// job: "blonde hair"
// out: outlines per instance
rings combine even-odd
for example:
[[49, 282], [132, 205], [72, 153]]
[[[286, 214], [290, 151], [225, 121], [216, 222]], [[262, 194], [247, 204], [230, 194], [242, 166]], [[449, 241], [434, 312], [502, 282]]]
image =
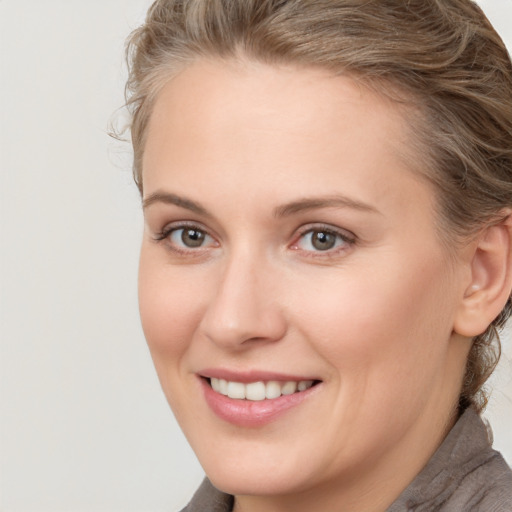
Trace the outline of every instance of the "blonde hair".
[[[512, 65], [504, 44], [479, 7], [470, 0], [284, 0], [156, 0], [149, 10], [145, 23], [131, 34], [127, 46], [129, 77], [126, 90], [127, 104], [132, 116], [131, 131], [134, 154], [134, 179], [142, 193], [142, 160], [147, 126], [156, 96], [166, 82], [193, 60], [203, 57], [234, 59], [244, 56], [271, 64], [283, 63], [326, 68], [334, 73], [355, 76], [362, 83], [411, 106], [409, 123], [414, 127], [417, 149], [423, 160], [419, 170], [437, 189], [438, 215], [443, 240], [452, 247], [465, 237], [499, 217], [501, 211], [512, 204]], [[487, 403], [482, 387], [500, 359], [500, 346], [497, 331], [509, 317], [512, 308], [510, 300], [486, 332], [474, 338], [459, 403], [461, 410], [473, 404], [480, 411]]]

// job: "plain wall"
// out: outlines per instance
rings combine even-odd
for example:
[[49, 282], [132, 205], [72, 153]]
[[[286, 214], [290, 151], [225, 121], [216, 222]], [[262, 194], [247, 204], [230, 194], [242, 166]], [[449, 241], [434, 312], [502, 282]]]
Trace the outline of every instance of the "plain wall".
[[[131, 178], [129, 145], [111, 140], [106, 133], [110, 116], [122, 105], [124, 78], [123, 48], [125, 36], [142, 20], [150, 0], [0, 0], [0, 329], [0, 511], [5, 512], [112, 512], [180, 510], [202, 478], [202, 471], [175, 422], [159, 387], [139, 324], [136, 294], [138, 248], [142, 226], [139, 199]], [[512, 349], [509, 335], [505, 340], [503, 361], [493, 382], [495, 390], [488, 414], [495, 431], [496, 445], [512, 463]], [[488, 0], [480, 2], [512, 48], [512, 0]]]

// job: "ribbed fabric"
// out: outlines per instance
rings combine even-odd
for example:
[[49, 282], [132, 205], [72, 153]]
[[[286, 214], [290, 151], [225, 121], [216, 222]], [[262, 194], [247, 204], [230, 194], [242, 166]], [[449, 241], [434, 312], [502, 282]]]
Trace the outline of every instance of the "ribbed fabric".
[[214, 487], [206, 477], [199, 488], [194, 495], [191, 501], [181, 512], [231, 512], [233, 507], [234, 501], [233, 496], [221, 492]]

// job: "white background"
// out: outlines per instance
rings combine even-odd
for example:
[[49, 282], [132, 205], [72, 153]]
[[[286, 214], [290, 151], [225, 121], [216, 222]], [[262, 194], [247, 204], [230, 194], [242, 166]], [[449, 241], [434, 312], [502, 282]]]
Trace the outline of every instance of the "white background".
[[[1, 253], [0, 276], [0, 512], [113, 512], [178, 510], [188, 499], [203, 475], [173, 418], [161, 393], [139, 324], [136, 297], [137, 255], [142, 223], [137, 192], [131, 181], [129, 145], [113, 141], [106, 135], [109, 118], [123, 102], [124, 67], [123, 50], [125, 36], [142, 20], [150, 0], [0, 0], [0, 235]], [[505, 341], [505, 358], [496, 377], [493, 402], [487, 414], [494, 426], [496, 445], [512, 464], [512, 349], [509, 336]], [[488, 0], [480, 2], [512, 49], [512, 0]]]

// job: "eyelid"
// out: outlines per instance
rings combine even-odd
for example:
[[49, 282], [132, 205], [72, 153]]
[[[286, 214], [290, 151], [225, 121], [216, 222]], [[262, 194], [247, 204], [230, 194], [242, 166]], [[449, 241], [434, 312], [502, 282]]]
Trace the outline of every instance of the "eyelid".
[[[290, 246], [291, 249], [304, 252], [316, 257], [326, 257], [334, 255], [339, 252], [343, 252], [352, 246], [357, 242], [357, 238], [355, 234], [347, 230], [324, 223], [315, 224], [314, 222], [300, 227]], [[350, 247], [345, 247], [328, 249], [324, 251], [318, 250], [317, 251], [301, 249], [298, 245], [299, 241], [306, 235], [315, 231], [320, 232], [325, 232], [330, 233], [338, 237]]]
[[[215, 236], [205, 227], [200, 222], [194, 221], [184, 221], [182, 220], [169, 223], [164, 226], [161, 231], [155, 233], [153, 237], [155, 242], [160, 243], [165, 243], [168, 249], [178, 254], [195, 255], [201, 254], [206, 250], [220, 246]], [[203, 246], [201, 246], [194, 248], [181, 247], [171, 242], [170, 238], [173, 232], [184, 229], [194, 229], [203, 232], [213, 243], [208, 243]]]
[[195, 221], [188, 221], [175, 221], [167, 224], [159, 231], [154, 235], [155, 240], [162, 240], [168, 237], [172, 232], [180, 229], [184, 229], [189, 228], [196, 229], [203, 232], [212, 238], [216, 238], [210, 233], [210, 230], [204, 226], [199, 222]]
[[335, 234], [340, 236], [348, 241], [356, 241], [357, 239], [356, 235], [350, 231], [346, 229], [335, 226], [330, 224], [320, 222], [318, 223], [309, 223], [302, 226], [297, 230], [297, 234], [296, 238], [300, 237], [307, 233], [314, 231], [324, 231]]
[[[357, 242], [357, 238], [355, 234], [345, 229], [325, 223], [309, 223], [302, 226], [297, 230], [292, 242], [288, 246], [289, 248], [306, 254], [311, 257], [332, 257], [347, 251]], [[199, 255], [212, 248], [220, 247], [216, 236], [200, 222], [189, 220], [181, 220], [168, 223], [158, 232], [153, 235], [154, 241], [158, 243], [165, 242], [168, 249], [176, 253], [184, 255]], [[331, 233], [342, 241], [342, 247], [335, 247], [324, 250], [309, 250], [299, 247], [300, 240], [306, 235], [315, 231]], [[192, 248], [183, 247], [171, 242], [170, 237], [173, 232], [186, 228], [195, 229], [202, 232], [211, 240], [203, 246]]]

